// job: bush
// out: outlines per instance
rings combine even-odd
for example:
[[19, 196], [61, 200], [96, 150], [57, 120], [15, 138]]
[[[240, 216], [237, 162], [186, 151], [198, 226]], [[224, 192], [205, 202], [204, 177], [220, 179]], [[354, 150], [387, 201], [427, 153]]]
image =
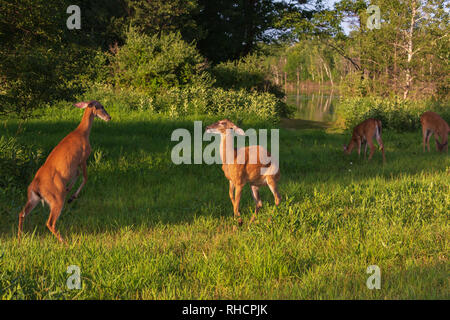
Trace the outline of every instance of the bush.
[[43, 156], [41, 150], [36, 150], [35, 146], [26, 146], [20, 145], [15, 138], [2, 136], [0, 138], [0, 191], [0, 202], [3, 202], [11, 198], [13, 194], [23, 193], [27, 184], [30, 180], [30, 176], [35, 172], [38, 167]]
[[174, 87], [159, 91], [155, 93], [149, 92], [140, 92], [135, 90], [122, 88], [115, 89], [111, 86], [103, 85], [95, 85], [83, 96], [78, 99], [82, 100], [95, 99], [101, 101], [107, 109], [139, 111], [144, 111], [165, 114], [175, 117], [183, 117], [189, 115], [219, 115], [225, 117], [249, 117], [276, 122], [280, 116], [284, 116], [288, 113], [286, 105], [279, 99], [270, 93], [248, 92], [244, 89], [238, 90], [225, 90], [221, 88], [212, 88], [201, 85], [194, 85], [183, 87]]
[[70, 99], [80, 93], [93, 82], [106, 79], [106, 56], [99, 51], [91, 49], [82, 49], [68, 45], [63, 48], [50, 49], [37, 46], [32, 49], [23, 47], [18, 44], [13, 53], [0, 51], [0, 115], [17, 116], [24, 119], [30, 116], [35, 109], [39, 109], [57, 100]]
[[115, 85], [124, 88], [128, 88], [132, 87], [138, 90], [155, 92], [162, 88], [166, 88], [190, 85], [207, 81], [211, 81], [209, 75], [205, 72], [206, 66], [205, 60], [198, 52], [196, 48], [193, 44], [189, 44], [183, 41], [179, 33], [172, 33], [150, 36], [140, 33], [133, 29], [130, 29], [127, 34], [126, 42], [121, 48], [117, 48], [115, 53], [111, 58], [111, 66]]
[[354, 98], [344, 98], [339, 101], [336, 111], [339, 118], [344, 121], [344, 127], [348, 129], [352, 128], [364, 120], [370, 118], [375, 118], [381, 120], [384, 128], [393, 129], [397, 131], [406, 131], [415, 130], [421, 127], [420, 120], [420, 115], [424, 112], [429, 110], [437, 112], [448, 122], [450, 119], [450, 109], [447, 103], [442, 103], [435, 101], [418, 101], [404, 100], [399, 98], [365, 97], [358, 97]]
[[284, 92], [267, 78], [270, 73], [270, 68], [265, 62], [265, 58], [252, 54], [235, 61], [224, 62], [217, 65], [212, 69], [212, 73], [216, 80], [215, 85], [225, 89], [233, 89], [237, 90], [244, 89], [251, 91], [268, 92], [273, 94], [279, 98], [284, 98]]

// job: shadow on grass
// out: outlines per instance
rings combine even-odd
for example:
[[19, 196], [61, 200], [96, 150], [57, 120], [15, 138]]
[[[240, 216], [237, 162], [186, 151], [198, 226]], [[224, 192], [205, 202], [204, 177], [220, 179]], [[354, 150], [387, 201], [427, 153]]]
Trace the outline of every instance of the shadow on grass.
[[324, 122], [308, 120], [300, 119], [294, 119], [282, 118], [280, 122], [281, 127], [287, 129], [293, 129], [297, 130], [304, 129], [326, 129], [331, 127], [333, 123], [329, 122]]
[[[190, 223], [197, 217], [231, 218], [233, 209], [228, 195], [228, 183], [219, 165], [174, 165], [170, 159], [170, 150], [177, 143], [169, 140], [174, 129], [186, 128], [193, 134], [193, 124], [192, 120], [154, 120], [105, 123], [96, 120], [91, 136], [93, 152], [89, 160], [88, 182], [77, 201], [65, 207], [57, 224], [64, 236], [69, 229], [84, 232], [104, 232], [128, 226], [141, 226], [149, 228], [158, 224], [177, 224]], [[312, 188], [319, 183], [330, 182], [341, 185], [362, 182], [373, 177], [381, 177], [385, 179], [395, 179], [406, 174], [430, 173], [446, 169], [446, 155], [434, 153], [421, 154], [419, 142], [416, 149], [410, 147], [416, 140], [412, 135], [388, 134], [385, 140], [387, 163], [382, 166], [381, 153], [377, 150], [371, 163], [353, 153], [349, 156], [343, 154], [341, 147], [343, 142], [349, 139], [349, 134], [330, 134], [325, 132], [326, 124], [312, 121], [284, 119], [297, 127], [305, 130], [281, 130], [280, 162], [281, 178], [279, 185], [282, 192], [285, 184], [301, 182]], [[78, 124], [71, 122], [40, 122], [27, 123], [25, 132], [18, 137], [21, 143], [35, 145], [44, 150], [45, 156], [69, 132]], [[25, 233], [35, 229], [38, 235], [49, 233], [45, 226], [49, 212], [48, 206], [36, 208], [26, 220]], [[11, 226], [17, 227], [18, 212], [25, 203], [26, 189], [24, 184], [21, 199], [14, 199], [14, 207], [2, 219], [1, 233], [15, 236], [15, 230], [11, 235]], [[253, 206], [250, 189], [245, 186], [240, 209], [245, 212], [245, 218], [250, 218], [248, 208]], [[262, 191], [264, 206], [273, 205], [273, 197], [265, 186]], [[94, 159], [97, 150], [104, 152], [103, 158]], [[404, 138], [409, 142], [404, 142], [398, 137]]]

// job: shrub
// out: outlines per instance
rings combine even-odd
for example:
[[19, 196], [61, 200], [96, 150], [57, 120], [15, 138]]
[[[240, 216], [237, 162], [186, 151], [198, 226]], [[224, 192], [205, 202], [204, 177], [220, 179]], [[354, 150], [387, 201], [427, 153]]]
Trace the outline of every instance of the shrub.
[[448, 121], [450, 120], [450, 109], [447, 103], [442, 103], [435, 101], [418, 101], [404, 100], [399, 98], [365, 97], [357, 97], [353, 98], [342, 98], [338, 104], [336, 112], [339, 118], [344, 121], [344, 126], [349, 129], [366, 119], [371, 118], [376, 118], [382, 121], [384, 128], [388, 128], [400, 131], [415, 130], [420, 128], [420, 115], [427, 110], [435, 111]]
[[236, 90], [245, 89], [249, 91], [270, 92], [279, 98], [285, 97], [283, 91], [270, 80], [268, 79], [268, 75], [270, 75], [270, 68], [265, 62], [265, 58], [262, 57], [255, 54], [252, 54], [235, 61], [230, 61], [221, 63], [212, 68], [212, 73], [216, 80], [215, 85], [225, 89], [234, 89]]
[[117, 49], [115, 53], [111, 58], [111, 64], [114, 80], [116, 86], [128, 88], [132, 87], [138, 90], [155, 92], [161, 88], [168, 88], [176, 86], [184, 86], [208, 80], [208, 75], [205, 71], [206, 67], [205, 59], [199, 54], [196, 48], [193, 44], [189, 44], [183, 41], [179, 33], [172, 33], [150, 36], [138, 32], [132, 28], [128, 31], [126, 42], [123, 46]]
[[82, 93], [85, 88], [95, 81], [105, 80], [106, 64], [106, 56], [97, 50], [67, 45], [63, 48], [57, 48], [49, 49], [45, 47], [36, 46], [31, 49], [19, 44], [12, 52], [0, 50], [0, 115], [17, 116], [24, 119], [30, 116], [33, 111], [57, 100], [66, 99], [71, 99], [78, 94]]
[[212, 88], [201, 85], [194, 85], [183, 87], [174, 87], [159, 91], [155, 93], [138, 91], [124, 88], [116, 88], [106, 85], [95, 85], [83, 97], [78, 98], [82, 100], [95, 99], [101, 101], [108, 109], [121, 110], [131, 110], [151, 112], [165, 114], [175, 117], [183, 117], [189, 115], [219, 115], [225, 117], [249, 117], [276, 122], [280, 116], [284, 116], [288, 113], [286, 105], [272, 94], [269, 93], [249, 92], [243, 89], [237, 90], [225, 90], [221, 88]]
[[0, 195], [1, 202], [11, 197], [11, 195], [20, 192], [24, 192], [24, 189], [31, 176], [37, 169], [43, 156], [41, 150], [36, 150], [35, 146], [28, 146], [20, 145], [14, 137], [10, 137], [0, 136], [0, 189], [1, 190]]

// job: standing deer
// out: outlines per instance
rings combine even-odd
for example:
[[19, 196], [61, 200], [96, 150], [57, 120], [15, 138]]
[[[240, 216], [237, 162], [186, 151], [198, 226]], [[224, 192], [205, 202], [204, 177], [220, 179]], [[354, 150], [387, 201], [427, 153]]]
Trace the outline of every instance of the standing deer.
[[[275, 198], [275, 203], [278, 207], [281, 199], [277, 189], [277, 182], [280, 178], [280, 174], [278, 164], [272, 159], [268, 160], [271, 154], [262, 147], [258, 145], [250, 146], [237, 149], [233, 149], [233, 132], [239, 135], [245, 135], [244, 131], [227, 119], [223, 119], [205, 128], [207, 133], [217, 133], [221, 135], [220, 150], [220, 155], [222, 162], [222, 169], [226, 177], [229, 181], [229, 194], [234, 210], [234, 215], [238, 220], [239, 225], [242, 225], [242, 220], [240, 216], [239, 206], [243, 187], [248, 183], [251, 185], [252, 195], [256, 205], [254, 214], [251, 219], [250, 224], [254, 221], [259, 210], [262, 206], [262, 202], [259, 195], [259, 190], [260, 186], [268, 185]], [[261, 162], [260, 155], [264, 161]]]
[[[425, 152], [425, 146], [428, 145], [428, 152], [430, 152], [430, 146], [429, 142], [432, 134], [435, 133], [436, 150], [442, 152], [445, 148], [448, 153], [448, 133], [450, 132], [450, 128], [444, 119], [443, 119], [436, 113], [428, 111], [421, 115], [420, 120], [422, 126], [423, 140], [423, 152]], [[438, 137], [440, 138], [441, 142], [439, 142]]]
[[346, 154], [350, 154], [355, 146], [358, 146], [358, 156], [360, 156], [361, 144], [365, 144], [364, 156], [366, 157], [367, 149], [367, 143], [370, 148], [370, 152], [368, 160], [371, 160], [375, 150], [374, 144], [372, 140], [375, 138], [382, 152], [383, 162], [385, 162], [385, 158], [384, 147], [381, 135], [382, 133], [382, 124], [380, 120], [370, 118], [364, 121], [358, 125], [353, 129], [352, 137], [350, 142], [346, 147], [344, 144], [344, 151]]
[[78, 197], [79, 193], [86, 183], [87, 179], [87, 167], [86, 162], [90, 154], [91, 150], [89, 139], [92, 125], [95, 117], [98, 117], [105, 121], [110, 121], [111, 117], [100, 103], [93, 100], [94, 101], [80, 102], [73, 105], [79, 108], [85, 109], [81, 122], [76, 129], [67, 135], [51, 152], [45, 162], [40, 168], [28, 188], [28, 199], [25, 206], [19, 215], [18, 239], [20, 240], [25, 217], [32, 211], [39, 201], [45, 201], [50, 207], [50, 214], [46, 225], [51, 232], [55, 235], [60, 242], [64, 241], [55, 227], [56, 222], [60, 215], [64, 204], [67, 193], [71, 191], [80, 173], [80, 167], [83, 173], [83, 180], [78, 189], [69, 200], [69, 203]]

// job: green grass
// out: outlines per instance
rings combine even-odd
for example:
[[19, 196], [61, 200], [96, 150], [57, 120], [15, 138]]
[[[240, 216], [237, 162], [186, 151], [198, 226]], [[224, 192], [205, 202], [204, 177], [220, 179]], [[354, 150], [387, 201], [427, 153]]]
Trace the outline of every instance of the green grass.
[[[255, 224], [248, 224], [254, 205], [247, 185], [241, 203], [244, 225], [239, 229], [234, 219], [228, 193], [228, 184], [219, 165], [173, 165], [170, 159], [171, 148], [177, 143], [170, 141], [171, 132], [180, 126], [192, 130], [194, 117], [180, 121], [138, 113], [125, 114], [108, 109], [113, 119], [109, 124], [96, 119], [91, 136], [93, 151], [88, 164], [89, 179], [78, 200], [64, 208], [57, 226], [69, 245], [60, 245], [45, 227], [49, 209], [40, 205], [26, 218], [23, 243], [19, 244], [16, 239], [18, 214], [26, 199], [26, 188], [35, 172], [30, 172], [29, 178], [17, 192], [1, 195], [0, 216], [0, 298], [7, 299], [372, 299], [449, 299], [449, 186], [450, 162], [447, 154], [422, 153], [420, 132], [404, 133], [383, 132], [387, 161], [383, 167], [378, 150], [369, 164], [355, 154], [344, 156], [341, 144], [348, 142], [349, 134], [327, 132], [325, 128], [309, 129], [280, 129], [281, 178], [279, 186], [284, 201], [275, 209], [272, 193], [265, 187], [260, 190], [264, 205]], [[50, 112], [25, 124], [18, 142], [42, 150], [45, 156], [79, 121], [82, 113], [74, 109]], [[81, 268], [82, 290], [67, 290], [68, 265], [77, 265]], [[370, 264], [381, 267], [381, 290], [368, 290], [366, 269]], [[16, 121], [7, 121], [0, 129], [1, 136], [17, 131]], [[242, 128], [261, 127], [261, 123], [242, 121]], [[215, 120], [199, 117], [206, 125]]]

